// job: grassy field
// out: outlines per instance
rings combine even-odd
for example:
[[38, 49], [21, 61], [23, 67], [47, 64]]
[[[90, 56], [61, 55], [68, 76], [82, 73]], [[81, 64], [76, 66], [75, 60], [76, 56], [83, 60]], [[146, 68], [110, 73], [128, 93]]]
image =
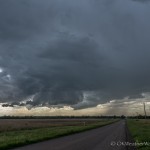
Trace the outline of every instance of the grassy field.
[[11, 148], [36, 142], [54, 138], [79, 132], [95, 128], [109, 124], [116, 121], [112, 119], [108, 120], [104, 119], [105, 120], [99, 119], [40, 119], [26, 119], [20, 120], [22, 119], [17, 120], [7, 119], [2, 120], [4, 119], [0, 120], [0, 149], [2, 150]]
[[136, 147], [140, 150], [150, 150], [150, 120], [140, 119], [142, 120], [129, 120], [127, 121], [129, 129], [133, 138], [134, 138], [135, 142], [140, 143], [148, 142], [149, 143], [149, 147], [147, 144], [147, 146], [145, 145], [141, 146], [143, 145], [140, 146], [140, 145]]
[[89, 125], [90, 124], [96, 123], [100, 120], [96, 119], [0, 119], [0, 132], [9, 131], [20, 130], [33, 129], [38, 128], [53, 127], [70, 126], [80, 126], [84, 124], [84, 122]]

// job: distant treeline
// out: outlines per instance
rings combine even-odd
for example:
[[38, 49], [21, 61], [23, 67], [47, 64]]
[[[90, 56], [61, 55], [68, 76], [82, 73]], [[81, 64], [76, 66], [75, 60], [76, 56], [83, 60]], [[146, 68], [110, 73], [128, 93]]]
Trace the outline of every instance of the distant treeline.
[[94, 119], [106, 119], [104, 118], [108, 119], [106, 118], [110, 119], [125, 118], [125, 116], [121, 115], [123, 116], [119, 116], [113, 115], [115, 116], [1, 116], [0, 119], [83, 119], [81, 118], [85, 119], [89, 118]]
[[[140, 115], [138, 116], [125, 116], [123, 115], [119, 116], [114, 115], [110, 116], [1, 116], [0, 119], [89, 119], [87, 118], [92, 119], [123, 119], [127, 118], [136, 119], [145, 119], [145, 116]], [[147, 116], [146, 119], [150, 119], [150, 116]]]
[[146, 116], [146, 117], [142, 115], [137, 115], [139, 116], [127, 116], [127, 118], [136, 119], [150, 119], [150, 116]]
[[[125, 115], [118, 116], [115, 115], [111, 116], [0, 116], [0, 119], [89, 119], [87, 118], [92, 119], [123, 119], [127, 118], [136, 119], [145, 119], [145, 116], [140, 115], [138, 116], [123, 116]], [[146, 119], [150, 119], [150, 116], [146, 116]]]

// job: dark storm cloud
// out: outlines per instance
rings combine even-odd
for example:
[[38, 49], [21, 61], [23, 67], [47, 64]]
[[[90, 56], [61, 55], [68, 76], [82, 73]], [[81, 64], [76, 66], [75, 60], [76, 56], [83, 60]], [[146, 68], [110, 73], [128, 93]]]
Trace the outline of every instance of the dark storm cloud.
[[[97, 1], [85, 0], [81, 1], [65, 0], [62, 1], [58, 0], [47, 1], [33, 0], [28, 1], [24, 0], [14, 1], [6, 0], [0, 2], [0, 69], [2, 70], [0, 74], [0, 102], [7, 103], [3, 106], [26, 105], [40, 106], [61, 105], [70, 105], [77, 109], [80, 108], [94, 106], [100, 103], [106, 102], [112, 99], [121, 99], [127, 96], [132, 97], [140, 97], [141, 92], [148, 92], [150, 89], [150, 82], [149, 78], [150, 74], [150, 45], [149, 41], [150, 37], [150, 32], [149, 28], [150, 24], [149, 14], [150, 16], [149, 3], [146, 5], [130, 0], [117, 0], [111, 1], [107, 0]], [[31, 96], [34, 100], [29, 100]]]
[[145, 3], [150, 2], [150, 0], [132, 0], [136, 2]]

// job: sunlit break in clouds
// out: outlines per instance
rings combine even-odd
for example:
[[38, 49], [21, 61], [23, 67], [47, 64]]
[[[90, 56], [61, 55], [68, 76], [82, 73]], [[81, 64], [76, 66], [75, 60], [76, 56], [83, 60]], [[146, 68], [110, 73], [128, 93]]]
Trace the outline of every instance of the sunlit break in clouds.
[[132, 110], [127, 109], [127, 103], [129, 108], [133, 104], [135, 106], [130, 109], [134, 108], [142, 112], [141, 103], [143, 102], [147, 103], [147, 109], [149, 109], [150, 75], [150, 16], [150, 4], [148, 0], [84, 0], [32, 0], [28, 1], [24, 0], [0, 0], [0, 108], [0, 114], [6, 115], [7, 113], [15, 115], [20, 114], [24, 115], [28, 114], [41, 115], [58, 115], [62, 114], [66, 115], [70, 114], [74, 115], [93, 114], [93, 115], [106, 114], [110, 115], [114, 114], [132, 114]]
[[1, 69], [0, 67], [0, 73], [4, 72], [3, 71], [2, 67]]

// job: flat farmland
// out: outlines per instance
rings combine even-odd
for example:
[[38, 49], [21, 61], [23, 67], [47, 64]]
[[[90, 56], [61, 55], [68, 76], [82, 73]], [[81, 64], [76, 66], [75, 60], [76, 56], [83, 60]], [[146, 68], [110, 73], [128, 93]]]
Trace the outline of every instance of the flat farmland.
[[54, 138], [62, 136], [80, 132], [91, 129], [103, 126], [118, 121], [114, 119], [0, 119], [0, 149], [8, 149], [19, 146], [37, 142]]
[[53, 127], [70, 126], [80, 126], [93, 124], [103, 122], [103, 121], [106, 122], [111, 120], [90, 119], [0, 119], [0, 132], [9, 131], [17, 130], [30, 129], [38, 128]]

